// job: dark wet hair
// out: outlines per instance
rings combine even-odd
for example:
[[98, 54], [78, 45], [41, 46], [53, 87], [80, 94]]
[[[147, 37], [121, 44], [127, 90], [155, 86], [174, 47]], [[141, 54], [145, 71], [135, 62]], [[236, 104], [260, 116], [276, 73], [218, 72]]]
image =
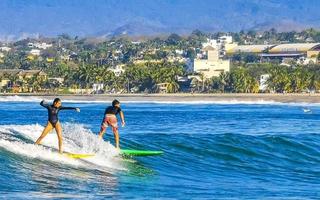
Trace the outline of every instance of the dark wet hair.
[[59, 98], [55, 98], [53, 102], [53, 105], [62, 100]]
[[112, 101], [112, 106], [114, 106], [118, 104], [120, 104], [120, 102], [116, 99]]

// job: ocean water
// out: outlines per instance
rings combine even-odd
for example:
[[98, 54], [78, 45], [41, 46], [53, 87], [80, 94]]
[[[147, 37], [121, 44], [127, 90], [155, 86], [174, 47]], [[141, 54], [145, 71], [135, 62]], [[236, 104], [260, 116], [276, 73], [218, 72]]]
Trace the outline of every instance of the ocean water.
[[[70, 101], [63, 105], [81, 107], [81, 112], [61, 111], [60, 118], [63, 128], [64, 150], [75, 153], [96, 153], [95, 157], [84, 159], [70, 159], [57, 153], [57, 138], [55, 132], [50, 133], [40, 146], [32, 145], [46, 124], [47, 110], [39, 105], [39, 99], [16, 98], [0, 98], [0, 199], [103, 199], [107, 198], [118, 199], [320, 199], [320, 104], [288, 104], [269, 102], [205, 102], [165, 103], [127, 102], [122, 104], [127, 123], [126, 127], [120, 129], [121, 147], [133, 149], [163, 150], [165, 155], [152, 157], [121, 158], [112, 145], [114, 140], [109, 128], [102, 142], [96, 138], [107, 102], [82, 102]], [[310, 108], [311, 112], [303, 112], [304, 107]]]

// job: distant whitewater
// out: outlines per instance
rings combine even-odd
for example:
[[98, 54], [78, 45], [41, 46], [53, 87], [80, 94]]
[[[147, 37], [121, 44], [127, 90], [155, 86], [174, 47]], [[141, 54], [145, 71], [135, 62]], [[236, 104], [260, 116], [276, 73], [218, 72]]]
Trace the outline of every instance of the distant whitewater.
[[[297, 103], [293, 102], [288, 102], [288, 103], [266, 100], [255, 100], [257, 101], [250, 100], [241, 100], [232, 99], [228, 100], [190, 100], [186, 101], [176, 100], [161, 101], [157, 100], [147, 100], [143, 101], [139, 100], [135, 101], [130, 100], [120, 101], [123, 103], [128, 103], [130, 104], [135, 103], [142, 104], [140, 103], [162, 104], [216, 104], [227, 105], [242, 104], [246, 104], [251, 105], [249, 104], [268, 105], [288, 105], [311, 106], [316, 106], [320, 105], [320, 103], [313, 103], [301, 102]], [[0, 96], [0, 102], [40, 102], [43, 100], [50, 102], [55, 98], [53, 97], [48, 97], [42, 98], [35, 96], [20, 96], [17, 95], [13, 96]], [[62, 96], [62, 98], [63, 102], [72, 103], [110, 103], [110, 100], [85, 100], [74, 98], [76, 99], [72, 99], [69, 95], [65, 101]]]

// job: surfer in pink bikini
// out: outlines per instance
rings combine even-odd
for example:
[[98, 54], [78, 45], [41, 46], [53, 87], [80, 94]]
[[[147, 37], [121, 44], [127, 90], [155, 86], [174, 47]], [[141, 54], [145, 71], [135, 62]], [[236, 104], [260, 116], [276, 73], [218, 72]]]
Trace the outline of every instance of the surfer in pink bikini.
[[112, 106], [107, 107], [104, 114], [104, 118], [101, 124], [101, 128], [99, 133], [99, 137], [101, 140], [107, 128], [109, 125], [112, 129], [114, 135], [116, 147], [117, 148], [119, 149], [119, 137], [118, 128], [117, 119], [116, 115], [119, 114], [121, 119], [122, 125], [123, 128], [125, 125], [124, 115], [120, 107], [120, 102], [117, 100], [113, 100], [112, 105]]

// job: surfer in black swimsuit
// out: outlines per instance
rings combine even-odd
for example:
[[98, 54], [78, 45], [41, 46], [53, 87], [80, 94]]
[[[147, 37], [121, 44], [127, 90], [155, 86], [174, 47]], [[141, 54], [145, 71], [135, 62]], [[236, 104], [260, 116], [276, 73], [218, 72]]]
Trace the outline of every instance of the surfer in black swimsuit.
[[75, 111], [80, 112], [80, 108], [69, 107], [65, 107], [61, 106], [61, 100], [58, 98], [54, 99], [54, 100], [52, 105], [47, 104], [46, 105], [44, 101], [45, 100], [41, 101], [40, 105], [48, 109], [48, 123], [41, 135], [37, 140], [35, 143], [36, 144], [40, 144], [41, 140], [53, 129], [55, 129], [58, 137], [59, 148], [59, 152], [62, 153], [62, 129], [58, 118], [58, 114], [60, 110], [77, 110]]

